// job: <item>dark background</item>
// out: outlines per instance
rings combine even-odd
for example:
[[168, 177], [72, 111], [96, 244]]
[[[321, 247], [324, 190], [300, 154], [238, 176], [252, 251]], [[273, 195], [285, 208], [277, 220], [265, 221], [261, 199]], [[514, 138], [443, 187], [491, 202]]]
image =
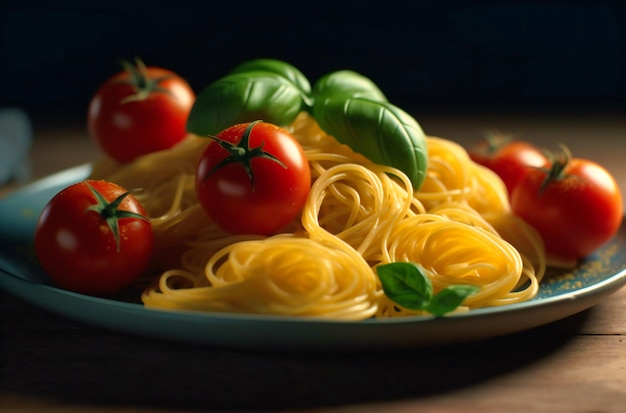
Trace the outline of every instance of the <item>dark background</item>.
[[586, 111], [621, 110], [626, 97], [626, 7], [619, 1], [332, 1], [156, 1], [5, 1], [0, 2], [0, 73], [3, 83], [0, 92], [0, 106], [16, 105], [36, 116], [84, 116], [89, 99], [101, 83], [120, 69], [117, 59], [139, 56], [148, 64], [166, 67], [183, 75], [197, 92], [240, 62], [261, 56], [286, 60], [299, 68], [313, 82], [324, 73], [339, 69], [353, 69], [373, 79], [394, 103], [414, 111], [469, 111], [478, 110], [543, 111], [547, 110]]

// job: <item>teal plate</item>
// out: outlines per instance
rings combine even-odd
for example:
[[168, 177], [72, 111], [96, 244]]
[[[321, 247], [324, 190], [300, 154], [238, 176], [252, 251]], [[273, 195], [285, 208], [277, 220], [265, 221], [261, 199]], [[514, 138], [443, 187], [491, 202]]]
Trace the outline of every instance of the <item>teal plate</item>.
[[351, 322], [289, 317], [154, 310], [136, 303], [81, 295], [54, 287], [37, 264], [32, 248], [34, 227], [40, 212], [51, 197], [61, 189], [88, 176], [91, 166], [86, 164], [53, 175], [29, 185], [0, 200], [0, 287], [32, 304], [65, 317], [107, 329], [156, 338], [215, 346], [223, 346], [252, 349], [340, 349], [417, 347], [466, 342], [513, 333], [553, 322], [590, 308], [626, 284], [626, 229], [624, 225], [613, 240], [583, 261], [573, 271], [555, 274], [542, 283], [539, 294], [531, 301], [499, 307], [479, 309], [444, 317], [409, 317]]

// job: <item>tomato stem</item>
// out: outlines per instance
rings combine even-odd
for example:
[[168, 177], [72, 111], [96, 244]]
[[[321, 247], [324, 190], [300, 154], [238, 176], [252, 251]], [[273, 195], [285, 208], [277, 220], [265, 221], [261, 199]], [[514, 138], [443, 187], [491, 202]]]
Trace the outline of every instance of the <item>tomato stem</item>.
[[208, 178], [211, 174], [228, 164], [235, 163], [241, 164], [249, 177], [252, 187], [252, 193], [255, 190], [253, 170], [251, 164], [252, 159], [257, 158], [262, 158], [270, 160], [277, 163], [285, 169], [288, 167], [279, 159], [273, 155], [267, 152], [263, 148], [265, 143], [264, 141], [258, 146], [254, 148], [250, 147], [250, 137], [254, 126], [262, 121], [258, 120], [250, 123], [246, 128], [238, 144], [234, 144], [214, 136], [209, 135], [208, 137], [213, 140], [223, 148], [228, 151], [229, 155], [212, 168], [207, 174], [204, 179]]
[[120, 203], [132, 192], [128, 191], [120, 195], [114, 200], [112, 202], [108, 202], [101, 193], [90, 184], [86, 182], [85, 183], [96, 199], [96, 204], [90, 206], [84, 211], [95, 211], [102, 217], [113, 234], [116, 244], [116, 251], [120, 253], [120, 248], [119, 219], [126, 218], [131, 218], [140, 219], [149, 222], [148, 218], [140, 214], [124, 210], [119, 210]]
[[120, 83], [124, 83], [130, 85], [135, 91], [135, 93], [128, 96], [120, 102], [123, 103], [146, 100], [151, 94], [156, 92], [170, 94], [168, 95], [174, 96], [171, 91], [160, 86], [160, 83], [175, 76], [170, 75], [154, 78], [153, 79], [149, 77], [147, 67], [141, 59], [135, 57], [135, 65], [123, 59], [120, 63], [129, 76], [129, 80], [121, 80]]
[[502, 148], [507, 144], [512, 142], [512, 138], [508, 135], [505, 135], [494, 131], [490, 131], [485, 134], [485, 141], [487, 144], [487, 154], [492, 155], [497, 151]]
[[552, 153], [548, 153], [548, 156], [552, 162], [552, 166], [548, 169], [544, 170], [547, 174], [540, 187], [540, 193], [542, 193], [552, 182], [559, 181], [568, 177], [569, 175], [565, 173], [565, 171], [569, 164], [572, 157], [571, 152], [567, 146], [563, 144], [558, 145], [560, 150], [556, 154]]

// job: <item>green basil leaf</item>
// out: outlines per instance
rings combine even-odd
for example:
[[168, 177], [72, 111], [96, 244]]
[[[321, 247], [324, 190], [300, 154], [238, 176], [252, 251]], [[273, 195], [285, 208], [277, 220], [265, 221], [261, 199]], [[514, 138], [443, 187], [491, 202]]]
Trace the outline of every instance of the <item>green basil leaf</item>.
[[262, 71], [271, 72], [283, 77], [288, 80], [293, 84], [307, 97], [311, 92], [311, 86], [309, 81], [299, 69], [289, 63], [276, 59], [260, 58], [247, 61], [236, 66], [230, 73], [243, 73], [257, 71]]
[[372, 80], [356, 72], [349, 70], [341, 70], [333, 72], [327, 74], [314, 83], [312, 94], [314, 99], [319, 100], [323, 100], [329, 97], [342, 95], [349, 97], [357, 97], [366, 98], [377, 101], [386, 102], [387, 98], [384, 94]]
[[430, 281], [419, 265], [407, 262], [396, 262], [378, 266], [376, 270], [386, 296], [395, 303], [405, 308], [412, 310], [423, 310], [429, 305], [433, 294], [432, 285]]
[[462, 304], [467, 297], [479, 291], [479, 287], [468, 285], [452, 285], [445, 288], [435, 295], [427, 307], [426, 310], [434, 315], [439, 316], [452, 311]]
[[413, 117], [401, 109], [388, 102], [383, 102], [362, 98], [357, 98], [341, 96], [333, 96], [314, 103], [313, 116], [324, 131], [374, 162], [394, 167], [404, 172], [412, 182], [414, 191], [419, 190], [426, 176], [428, 158], [425, 133]]
[[267, 71], [254, 71], [250, 72], [230, 74], [217, 80], [202, 91], [198, 96], [190, 112], [186, 126], [188, 131], [201, 136], [214, 135], [235, 124], [260, 120], [281, 126], [285, 126], [291, 123], [302, 109], [303, 103], [302, 92], [292, 83], [283, 77]]

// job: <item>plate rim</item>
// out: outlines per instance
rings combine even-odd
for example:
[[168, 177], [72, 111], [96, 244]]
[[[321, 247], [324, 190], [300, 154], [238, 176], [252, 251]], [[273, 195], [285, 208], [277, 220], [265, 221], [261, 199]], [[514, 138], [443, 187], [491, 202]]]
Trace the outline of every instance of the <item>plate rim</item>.
[[543, 298], [532, 299], [528, 301], [497, 306], [477, 308], [466, 312], [459, 312], [439, 317], [431, 315], [422, 315], [379, 318], [372, 318], [361, 320], [343, 320], [318, 317], [261, 314], [205, 312], [189, 310], [163, 309], [147, 307], [142, 304], [83, 294], [67, 290], [20, 276], [0, 267], [0, 286], [6, 283], [1, 282], [8, 277], [14, 281], [60, 295], [67, 296], [71, 299], [77, 299], [101, 305], [110, 305], [133, 311], [139, 310], [157, 313], [163, 312], [185, 316], [221, 319], [246, 319], [250, 318], [257, 322], [288, 322], [295, 321], [300, 322], [350, 324], [384, 323], [397, 324], [415, 323], [435, 319], [468, 318], [481, 317], [485, 315], [524, 311], [530, 307], [535, 308], [558, 304], [562, 301], [573, 301], [596, 294], [600, 295], [604, 293], [616, 290], [626, 285], [626, 267], [600, 281], [573, 291], [567, 291]]

